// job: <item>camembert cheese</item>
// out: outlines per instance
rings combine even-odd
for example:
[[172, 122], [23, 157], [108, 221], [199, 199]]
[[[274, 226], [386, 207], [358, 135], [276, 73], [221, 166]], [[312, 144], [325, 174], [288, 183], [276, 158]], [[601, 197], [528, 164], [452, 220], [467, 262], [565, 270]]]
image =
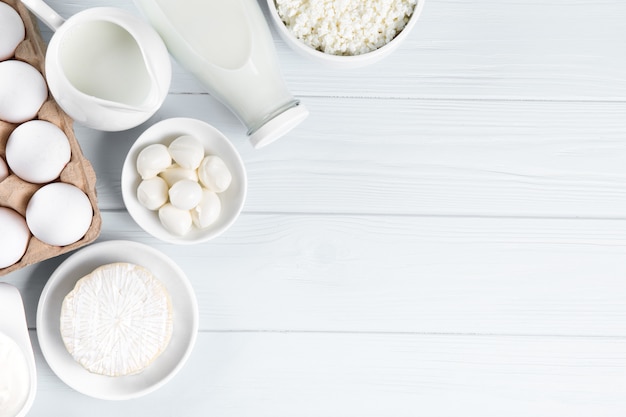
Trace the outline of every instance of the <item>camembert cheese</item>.
[[121, 376], [139, 373], [149, 365], [164, 351], [170, 340], [173, 331], [172, 308], [169, 294], [163, 284], [147, 269], [130, 263], [112, 263], [100, 267], [79, 280], [72, 291], [63, 299], [60, 323], [61, 335], [68, 351], [77, 362], [90, 372], [110, 376]]

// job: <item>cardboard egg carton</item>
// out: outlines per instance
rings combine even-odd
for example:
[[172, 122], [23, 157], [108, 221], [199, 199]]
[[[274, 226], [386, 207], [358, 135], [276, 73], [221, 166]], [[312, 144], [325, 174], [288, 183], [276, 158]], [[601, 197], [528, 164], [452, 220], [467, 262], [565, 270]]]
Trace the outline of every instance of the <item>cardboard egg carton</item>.
[[[50, 95], [37, 114], [36, 119], [48, 121], [54, 124], [64, 131], [69, 140], [71, 151], [71, 159], [61, 173], [57, 181], [68, 183], [80, 188], [89, 197], [94, 213], [92, 224], [83, 238], [72, 244], [60, 247], [46, 244], [36, 238], [31, 236], [26, 252], [19, 262], [6, 268], [0, 269], [0, 277], [16, 270], [79, 248], [92, 242], [99, 236], [101, 227], [101, 218], [97, 203], [96, 192], [96, 175], [90, 163], [84, 156], [73, 131], [73, 121], [68, 115], [64, 113]], [[26, 29], [26, 36], [16, 50], [14, 57], [8, 59], [17, 59], [28, 63], [44, 74], [44, 62], [46, 46], [42, 39], [35, 19], [19, 0], [0, 0], [14, 8], [22, 18]], [[21, 179], [11, 172], [9, 177], [0, 182], [0, 206], [10, 207], [25, 217], [27, 204], [34, 193], [45, 184], [32, 184]], [[8, 123], [0, 120], [0, 155], [6, 162], [5, 151], [8, 137], [18, 124]]]

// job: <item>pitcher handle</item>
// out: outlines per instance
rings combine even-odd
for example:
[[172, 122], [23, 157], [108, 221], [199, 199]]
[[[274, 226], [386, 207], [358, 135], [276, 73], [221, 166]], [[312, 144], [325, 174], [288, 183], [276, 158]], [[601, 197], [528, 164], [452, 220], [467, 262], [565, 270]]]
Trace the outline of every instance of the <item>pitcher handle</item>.
[[65, 20], [49, 6], [42, 0], [22, 0], [22, 3], [35, 15], [52, 30], [55, 31], [63, 24]]

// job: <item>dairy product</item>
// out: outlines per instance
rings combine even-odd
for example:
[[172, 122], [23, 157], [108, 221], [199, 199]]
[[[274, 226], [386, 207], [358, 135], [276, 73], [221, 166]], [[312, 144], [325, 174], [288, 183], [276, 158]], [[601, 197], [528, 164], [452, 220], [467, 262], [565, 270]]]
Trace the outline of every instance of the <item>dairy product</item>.
[[222, 192], [229, 188], [232, 181], [232, 175], [225, 163], [218, 155], [209, 155], [203, 159], [198, 170], [198, 176], [201, 183], [206, 188], [215, 192]]
[[183, 135], [174, 139], [167, 148], [164, 144], [150, 144], [139, 152], [136, 166], [137, 171], [143, 179], [137, 189], [137, 198], [141, 205], [149, 210], [158, 211], [158, 218], [164, 228], [173, 235], [182, 236], [190, 232], [194, 225], [200, 229], [205, 229], [217, 220], [221, 212], [221, 200], [217, 194], [227, 191], [232, 181], [232, 174], [223, 159], [216, 155], [206, 155], [202, 143], [192, 135]]
[[207, 227], [214, 223], [219, 217], [221, 210], [221, 201], [217, 193], [216, 193], [205, 188], [202, 193], [202, 197], [199, 203], [191, 212], [192, 219], [195, 226], [202, 229]]
[[140, 203], [149, 210], [157, 210], [168, 201], [168, 184], [160, 177], [155, 177], [141, 181], [137, 190], [137, 197]]
[[60, 48], [60, 62], [67, 78], [74, 87], [87, 95], [133, 106], [142, 106], [152, 89], [151, 77], [144, 61], [143, 53], [136, 40], [128, 31], [118, 24], [104, 20], [100, 21], [93, 21], [77, 25], [66, 37]]
[[[256, 147], [263, 146], [285, 133], [305, 118], [308, 113], [289, 92], [281, 76], [271, 34], [257, 0], [134, 0], [164, 40], [170, 52], [179, 63], [197, 77], [206, 87], [209, 93], [232, 110], [246, 126], [251, 140]], [[264, 126], [272, 129], [260, 129]]]
[[322, 0], [318, 1], [302, 0], [275, 0], [278, 14], [289, 30], [299, 39], [314, 49], [333, 55], [357, 55], [373, 51], [383, 46], [392, 40], [406, 25], [417, 4], [417, 0]]
[[137, 166], [137, 171], [144, 180], [154, 177], [171, 165], [172, 161], [171, 156], [166, 146], [162, 144], [152, 144], [145, 148], [139, 153], [136, 166]]
[[203, 145], [198, 139], [190, 135], [184, 135], [177, 138], [169, 145], [168, 149], [174, 161], [180, 166], [187, 169], [197, 169], [204, 156], [205, 152]]
[[0, 417], [14, 417], [22, 410], [28, 398], [30, 387], [30, 375], [27, 361], [25, 355], [13, 339], [0, 332]]
[[173, 331], [172, 308], [169, 294], [165, 286], [146, 269], [137, 265], [122, 262], [104, 265], [79, 280], [73, 290], [63, 300], [60, 321], [61, 335], [67, 349], [74, 359], [86, 369], [93, 373], [110, 376], [131, 375], [142, 371], [156, 359], [165, 349], [169, 342]]

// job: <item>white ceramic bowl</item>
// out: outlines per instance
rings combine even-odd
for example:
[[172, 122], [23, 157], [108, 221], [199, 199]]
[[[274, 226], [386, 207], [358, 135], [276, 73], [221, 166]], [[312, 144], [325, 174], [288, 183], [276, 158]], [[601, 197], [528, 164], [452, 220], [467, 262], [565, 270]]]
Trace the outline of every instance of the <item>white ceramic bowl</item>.
[[326, 53], [315, 49], [309, 46], [295, 36], [287, 27], [278, 13], [275, 0], [267, 0], [270, 17], [281, 38], [295, 51], [301, 55], [313, 60], [321, 63], [326, 66], [333, 68], [345, 69], [362, 67], [373, 64], [383, 59], [396, 49], [406, 38], [415, 25], [423, 8], [425, 0], [418, 0], [414, 10], [403, 30], [397, 34], [393, 40], [381, 47], [370, 52], [358, 55], [343, 56]]
[[[190, 355], [196, 342], [199, 323], [199, 315], [197, 301], [192, 287], [185, 274], [180, 267], [164, 254], [151, 247], [140, 243], [128, 241], [105, 241], [88, 246], [74, 253], [57, 268], [48, 280], [42, 292], [37, 309], [37, 334], [42, 353], [50, 367], [59, 378], [75, 390], [91, 397], [108, 400], [125, 400], [140, 397], [156, 390], [172, 379], [183, 367]], [[170, 294], [173, 311], [174, 328], [171, 340], [161, 355], [142, 372], [134, 375], [115, 377], [100, 375], [89, 372], [73, 359], [66, 349], [60, 333], [60, 315], [64, 298], [72, 290], [79, 279], [103, 265], [116, 262], [126, 262], [146, 267], [162, 282]]]
[[[19, 291], [16, 287], [6, 283], [0, 282], [0, 340], [8, 338], [8, 343], [15, 344], [23, 354], [24, 364], [28, 369], [28, 390], [21, 404], [16, 402], [13, 406], [21, 408], [14, 417], [25, 417], [28, 413], [32, 406], [37, 392], [37, 376], [36, 365], [32, 346], [28, 331], [28, 327], [25, 315], [23, 300]], [[2, 387], [8, 389], [9, 394], [20, 385], [13, 380], [8, 387]], [[0, 380], [2, 373], [5, 370], [0, 369]], [[12, 415], [11, 410], [4, 410]], [[6, 407], [8, 403], [2, 404]]]
[[[194, 244], [204, 242], [219, 236], [233, 224], [242, 210], [246, 196], [247, 188], [247, 178], [245, 168], [239, 154], [226, 136], [212, 126], [200, 120], [189, 118], [171, 118], [156, 123], [139, 136], [127, 155], [123, 167], [121, 181], [122, 194], [125, 205], [130, 215], [141, 228], [151, 235], [163, 241], [176, 244]], [[170, 233], [160, 222], [157, 211], [152, 211], [142, 206], [137, 197], [137, 189], [142, 179], [136, 170], [136, 163], [139, 153], [148, 145], [159, 143], [167, 146], [175, 139], [182, 135], [191, 135], [200, 140], [204, 146], [206, 154], [216, 155], [222, 158], [232, 174], [232, 182], [227, 190], [219, 194], [222, 206], [220, 216], [216, 221], [207, 228], [199, 229], [194, 226], [190, 232], [185, 235], [180, 236]]]

